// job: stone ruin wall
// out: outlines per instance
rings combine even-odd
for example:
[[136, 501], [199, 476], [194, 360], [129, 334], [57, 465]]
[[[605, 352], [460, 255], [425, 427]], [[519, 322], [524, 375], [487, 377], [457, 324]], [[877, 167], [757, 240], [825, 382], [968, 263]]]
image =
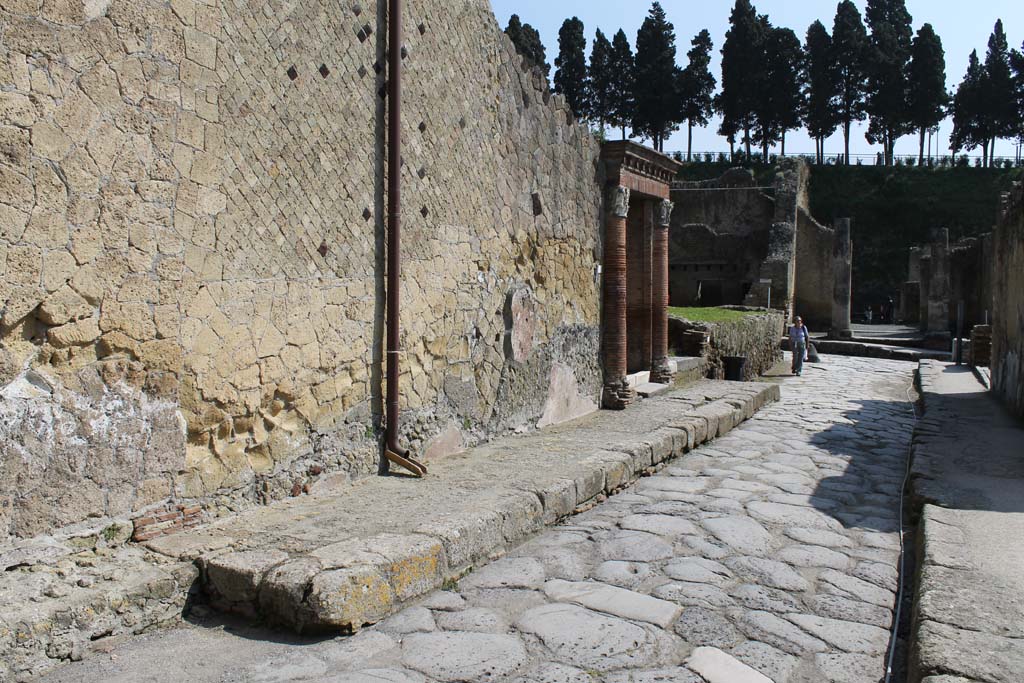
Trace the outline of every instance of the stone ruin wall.
[[[11, 0], [0, 6], [0, 231], [0, 543], [92, 517], [139, 517], [171, 528], [240, 507], [337, 484], [375, 471], [380, 437], [383, 320], [385, 3], [216, 0]], [[403, 440], [428, 456], [454, 450], [495, 433], [555, 421], [595, 406], [600, 389], [598, 358], [599, 147], [521, 63], [484, 0], [412, 0], [405, 9], [402, 338]]]
[[722, 279], [723, 304], [763, 307], [768, 305], [768, 285], [761, 284], [761, 279], [771, 279], [771, 308], [785, 310], [788, 316], [795, 305], [806, 316], [825, 327], [831, 317], [832, 285], [832, 230], [819, 224], [811, 217], [809, 207], [809, 167], [801, 159], [789, 158], [780, 162], [769, 194], [759, 189], [752, 173], [743, 169], [732, 169], [717, 179], [682, 184], [671, 194], [675, 204], [670, 235], [670, 295], [674, 306], [696, 305], [697, 281]]
[[1002, 210], [995, 234], [993, 250], [995, 257], [993, 285], [992, 354], [992, 387], [1013, 413], [1024, 419], [1024, 184], [1018, 183], [1013, 191], [1004, 196]]
[[[672, 191], [671, 198], [675, 205], [671, 218], [669, 258], [670, 266], [670, 301], [672, 306], [741, 304], [747, 292], [744, 283], [750, 284], [757, 276], [761, 263], [768, 253], [768, 228], [774, 215], [774, 202], [768, 194], [755, 188], [756, 182], [752, 174], [745, 169], [731, 169], [719, 178], [705, 181], [684, 183]], [[698, 300], [698, 282], [719, 280], [722, 284], [721, 300], [709, 299], [705, 286], [700, 287], [702, 298]]]
[[812, 218], [805, 204], [798, 211], [798, 217], [795, 258], [796, 259], [794, 313], [802, 316], [808, 327], [816, 332], [827, 332], [831, 325], [833, 294], [833, 242], [836, 234], [833, 229], [820, 224]]

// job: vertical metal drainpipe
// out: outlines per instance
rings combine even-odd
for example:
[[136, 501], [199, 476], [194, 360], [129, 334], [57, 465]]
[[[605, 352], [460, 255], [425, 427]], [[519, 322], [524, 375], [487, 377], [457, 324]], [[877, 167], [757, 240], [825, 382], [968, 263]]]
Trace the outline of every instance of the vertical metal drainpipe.
[[427, 472], [425, 466], [413, 459], [407, 450], [398, 445], [399, 411], [399, 326], [400, 303], [399, 299], [400, 279], [400, 250], [401, 118], [402, 33], [401, 22], [402, 0], [388, 0], [388, 76], [388, 219], [387, 242], [387, 292], [386, 313], [387, 317], [386, 364], [387, 387], [386, 394], [386, 433], [384, 455], [380, 465], [380, 474], [388, 474], [392, 462], [418, 478]]

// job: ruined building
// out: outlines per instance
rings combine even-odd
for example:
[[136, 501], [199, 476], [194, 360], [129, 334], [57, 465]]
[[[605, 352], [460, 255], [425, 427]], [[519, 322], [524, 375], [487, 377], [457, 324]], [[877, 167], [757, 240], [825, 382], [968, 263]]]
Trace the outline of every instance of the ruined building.
[[991, 320], [993, 303], [993, 236], [989, 234], [967, 238], [950, 243], [947, 229], [937, 229], [932, 231], [929, 243], [909, 249], [907, 278], [901, 287], [898, 316], [905, 323], [917, 323], [926, 336], [937, 337], [950, 336], [957, 326], [958, 304], [963, 303], [964, 331], [969, 333], [971, 326], [985, 324]]
[[993, 271], [992, 372], [992, 388], [1017, 416], [1024, 417], [1024, 184], [1018, 182], [1013, 190], [1004, 196], [1000, 217], [994, 236], [993, 252], [995, 256]]
[[[386, 4], [310, 1], [253, 3], [240, 0], [101, 0], [94, 2], [7, 2], [0, 12], [0, 543], [95, 517], [130, 518], [138, 539], [257, 503], [334, 486], [376, 472], [381, 447], [385, 278]], [[402, 208], [401, 440], [429, 460], [498, 434], [564, 420], [596, 408], [615, 368], [601, 367], [601, 273], [606, 171], [599, 145], [537, 73], [525, 67], [484, 0], [414, 0], [405, 7]], [[635, 168], [629, 212], [643, 212], [647, 249], [659, 248], [672, 162], [657, 154]], [[665, 373], [661, 309], [629, 349], [631, 361]], [[630, 315], [661, 298], [658, 272], [649, 270], [630, 295]]]
[[727, 305], [768, 306], [785, 311], [788, 316], [798, 312], [814, 330], [827, 330], [831, 324], [833, 292], [833, 230], [818, 223], [810, 214], [808, 198], [809, 168], [799, 159], [783, 159], [770, 186], [758, 186], [752, 172], [734, 168], [715, 180], [675, 183], [671, 198], [675, 205], [670, 236], [670, 299], [673, 306], [708, 306]]

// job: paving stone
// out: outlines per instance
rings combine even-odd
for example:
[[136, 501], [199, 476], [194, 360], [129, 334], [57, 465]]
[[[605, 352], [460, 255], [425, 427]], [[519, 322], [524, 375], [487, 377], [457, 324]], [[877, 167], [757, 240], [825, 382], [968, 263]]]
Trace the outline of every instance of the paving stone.
[[534, 666], [525, 674], [512, 680], [512, 683], [594, 683], [594, 679], [585, 671], [572, 667], [560, 664], [548, 662], [543, 662]]
[[810, 589], [810, 585], [806, 579], [791, 567], [781, 562], [764, 558], [737, 557], [725, 560], [725, 564], [738, 575], [745, 577], [751, 582], [789, 591], [805, 591]]
[[853, 546], [853, 541], [843, 534], [820, 529], [793, 527], [785, 529], [784, 533], [792, 539], [804, 544], [815, 545], [833, 548], [845, 548]]
[[820, 546], [789, 546], [772, 555], [784, 563], [799, 567], [817, 567], [830, 568], [838, 570], [845, 570], [850, 564], [850, 560], [846, 555]]
[[663, 571], [668, 577], [680, 581], [723, 585], [732, 578], [732, 573], [722, 564], [716, 561], [697, 557], [684, 557], [675, 559], [665, 564]]
[[823, 528], [835, 531], [841, 530], [842, 526], [835, 518], [811, 508], [770, 502], [755, 501], [747, 505], [747, 509], [754, 518], [764, 522], [788, 526], [798, 526], [816, 528]]
[[570, 582], [559, 580], [550, 580], [544, 586], [544, 592], [551, 600], [578, 604], [593, 610], [610, 614], [626, 619], [651, 623], [667, 629], [679, 618], [682, 608], [670, 602], [617, 587], [595, 582]]
[[608, 560], [621, 560], [626, 561], [649, 562], [666, 559], [673, 556], [672, 545], [659, 537], [649, 533], [636, 531], [623, 531], [617, 533], [601, 544], [601, 555]]
[[731, 590], [731, 594], [738, 603], [752, 610], [772, 612], [781, 614], [795, 611], [798, 607], [798, 601], [788, 592], [760, 585], [750, 584], [744, 584]]
[[808, 598], [804, 601], [809, 609], [820, 616], [836, 619], [843, 619], [871, 625], [888, 630], [892, 623], [893, 613], [891, 609], [837, 595], [827, 594], [820, 594]]
[[434, 617], [437, 627], [447, 631], [459, 631], [489, 633], [505, 633], [508, 628], [508, 621], [499, 613], [483, 607], [476, 607], [452, 612], [438, 612]]
[[734, 612], [731, 615], [737, 627], [750, 638], [776, 647], [790, 654], [802, 656], [812, 653], [823, 652], [829, 649], [826, 643], [808, 634], [790, 622], [776, 615], [762, 611], [744, 610], [738, 613]]
[[676, 516], [657, 514], [635, 514], [624, 517], [619, 524], [623, 529], [647, 532], [672, 538], [684, 535], [690, 535], [699, 533], [696, 526], [692, 522]]
[[674, 631], [692, 646], [710, 646], [723, 649], [728, 649], [744, 641], [744, 637], [720, 611], [695, 607], [686, 609], [682, 612], [682, 616], [675, 622]]
[[604, 615], [575, 605], [555, 604], [537, 607], [523, 614], [515, 624], [519, 630], [537, 636], [559, 661], [587, 670], [606, 671], [629, 667], [647, 667], [664, 663], [677, 658], [678, 645], [672, 640], [624, 620]]
[[431, 632], [436, 630], [437, 626], [433, 615], [430, 610], [424, 607], [410, 607], [388, 618], [380, 624], [380, 629], [385, 632], [395, 634], [405, 634], [419, 632]]
[[879, 587], [867, 581], [832, 570], [824, 570], [819, 576], [820, 581], [823, 582], [826, 592], [831, 592], [886, 608], [891, 608], [896, 600], [893, 592]]
[[772, 544], [772, 536], [762, 525], [747, 517], [735, 517], [731, 516], [703, 520], [702, 525], [721, 542], [728, 545], [741, 553], [749, 555], [764, 555], [770, 551]]
[[545, 572], [543, 564], [535, 558], [529, 557], [512, 557], [501, 559], [487, 565], [463, 578], [459, 583], [460, 589], [485, 588], [517, 588], [538, 589], [543, 585], [545, 578]]
[[732, 598], [720, 588], [707, 584], [683, 582], [674, 582], [658, 586], [653, 592], [654, 596], [686, 606], [715, 607], [724, 607], [731, 606], [734, 602]]
[[824, 676], [827, 683], [863, 683], [867, 681], [880, 681], [884, 676], [886, 663], [877, 657], [854, 654], [836, 653], [823, 653], [815, 655], [815, 663]]
[[433, 679], [441, 681], [485, 681], [508, 676], [525, 663], [528, 658], [526, 650], [519, 638], [509, 635], [450, 632], [443, 633], [411, 634], [402, 641], [401, 657], [403, 665], [420, 672]]
[[785, 617], [809, 633], [847, 652], [879, 655], [884, 653], [888, 646], [890, 633], [886, 630], [870, 625], [805, 614], [791, 613]]
[[346, 673], [341, 675], [324, 677], [319, 679], [322, 683], [426, 683], [426, 679], [421, 674], [411, 671], [396, 669], [366, 669], [359, 671]]
[[434, 610], [449, 611], [458, 610], [464, 608], [466, 604], [465, 599], [457, 593], [449, 591], [436, 591], [426, 598], [421, 604], [424, 607]]
[[[680, 667], [643, 671], [623, 671], [611, 673], [603, 677], [603, 683], [705, 683], [704, 679], [687, 669]], [[592, 679], [588, 679], [587, 683], [591, 683]]]
[[630, 589], [634, 588], [657, 574], [650, 564], [646, 563], [629, 562], [612, 560], [604, 562], [598, 567], [594, 574], [594, 578], [602, 582]]
[[765, 675], [775, 683], [788, 683], [791, 673], [799, 660], [795, 657], [785, 653], [767, 644], [754, 641], [748, 641], [730, 650], [731, 654], [741, 661]]
[[709, 683], [773, 683], [770, 679], [720, 649], [709, 647], [700, 647], [695, 649], [686, 662], [689, 667], [699, 674]]

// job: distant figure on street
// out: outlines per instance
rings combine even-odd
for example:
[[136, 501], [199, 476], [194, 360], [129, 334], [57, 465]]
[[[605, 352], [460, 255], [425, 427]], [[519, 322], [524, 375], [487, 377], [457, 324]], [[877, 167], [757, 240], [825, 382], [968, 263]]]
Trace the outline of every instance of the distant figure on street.
[[871, 324], [872, 322], [873, 314], [871, 306], [866, 307], [865, 315], [866, 323]]
[[889, 324], [894, 324], [895, 320], [895, 305], [894, 300], [890, 297], [887, 301], [887, 309], [888, 313], [885, 321]]
[[801, 375], [809, 341], [809, 333], [800, 316], [796, 316], [793, 325], [789, 327], [789, 335], [790, 349], [792, 353], [792, 374], [797, 375]]

